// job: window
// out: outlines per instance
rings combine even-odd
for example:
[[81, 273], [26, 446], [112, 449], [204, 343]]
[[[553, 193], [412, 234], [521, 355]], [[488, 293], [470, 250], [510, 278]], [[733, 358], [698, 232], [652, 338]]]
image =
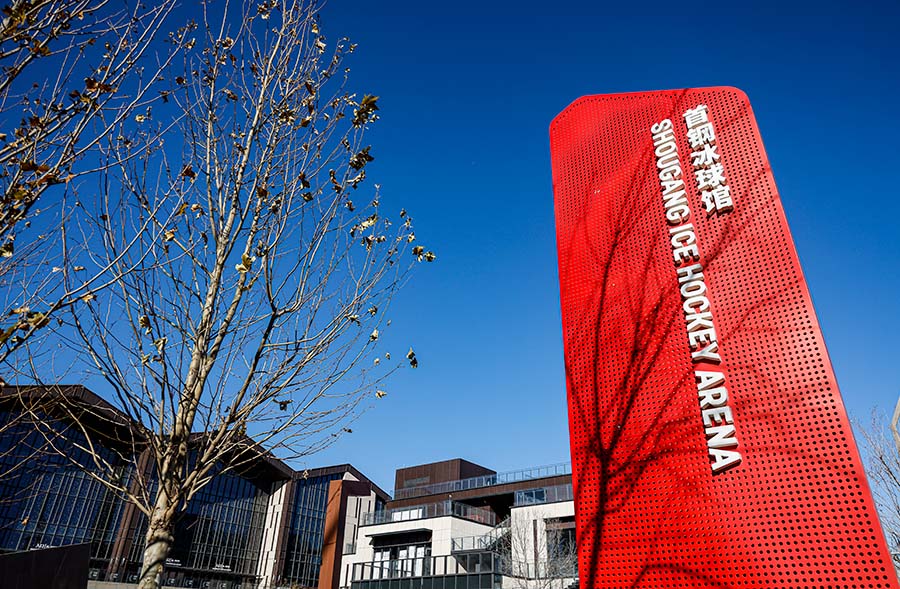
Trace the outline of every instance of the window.
[[430, 543], [419, 543], [421, 544], [390, 546], [376, 549], [374, 554], [373, 573], [373, 578], [419, 577], [431, 574], [430, 560], [431, 548]]

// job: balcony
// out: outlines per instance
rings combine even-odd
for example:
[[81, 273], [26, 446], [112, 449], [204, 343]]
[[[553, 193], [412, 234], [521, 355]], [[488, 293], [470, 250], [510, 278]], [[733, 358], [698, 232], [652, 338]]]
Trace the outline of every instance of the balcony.
[[451, 553], [455, 554], [466, 552], [503, 552], [504, 548], [509, 548], [510, 521], [509, 516], [495, 527], [483, 535], [457, 537], [451, 538]]
[[490, 534], [479, 536], [471, 536], [452, 538], [452, 542], [451, 551], [453, 554], [465, 552], [496, 552], [500, 549], [504, 539], [503, 534]]
[[490, 475], [486, 475], [475, 477], [425, 485], [404, 488], [395, 490], [395, 500], [407, 499], [414, 497], [443, 493], [447, 493], [537, 479], [571, 474], [571, 463], [561, 463], [552, 465], [534, 467]]
[[422, 577], [435, 577], [492, 573], [507, 573], [509, 568], [506, 561], [498, 555], [489, 553], [449, 556], [448, 555], [379, 561], [352, 564], [351, 581], [354, 585], [359, 582], [392, 579]]
[[361, 525], [365, 526], [416, 520], [438, 517], [451, 516], [460, 518], [490, 526], [494, 526], [496, 522], [496, 515], [491, 511], [448, 500], [419, 506], [364, 513]]

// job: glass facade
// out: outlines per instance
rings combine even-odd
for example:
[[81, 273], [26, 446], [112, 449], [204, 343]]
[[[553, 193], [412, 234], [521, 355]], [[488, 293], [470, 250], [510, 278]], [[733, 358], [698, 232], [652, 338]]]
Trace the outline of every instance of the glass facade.
[[422, 576], [430, 574], [429, 565], [431, 561], [431, 542], [426, 542], [411, 545], [391, 546], [383, 547], [375, 550], [373, 561], [382, 565], [376, 568], [376, 578], [395, 576]]
[[180, 519], [176, 527], [176, 542], [172, 552], [172, 558], [182, 558], [187, 567], [208, 570], [223, 570], [244, 575], [256, 574], [271, 483], [252, 481], [233, 473], [227, 473], [218, 475], [198, 493]]
[[[84, 437], [78, 430], [48, 423], [56, 434], [55, 445], [66, 447], [68, 458], [44, 451], [45, 437], [28, 422], [14, 419], [17, 414], [2, 410], [0, 414], [0, 553], [89, 542], [91, 544], [92, 570], [104, 567], [109, 561], [116, 533], [120, 524], [124, 505], [115, 494], [72, 463], [89, 464], [89, 456], [77, 447], [84, 444]], [[118, 465], [116, 455], [101, 447], [98, 451], [109, 464]], [[121, 482], [126, 481], [131, 473], [130, 466], [119, 464]]]
[[[342, 479], [348, 471], [342, 469], [334, 470], [329, 468], [322, 474], [294, 478], [291, 511], [285, 534], [280, 557], [281, 565], [280, 586], [291, 587], [314, 588], [318, 586], [323, 557], [322, 550], [324, 540], [329, 484], [333, 481]], [[375, 498], [375, 510], [383, 510], [385, 503], [383, 499]], [[343, 552], [347, 553], [349, 547], [345, 544]], [[354, 544], [350, 552], [356, 551]]]
[[[175, 543], [167, 559], [163, 581], [166, 586], [208, 589], [234, 589], [244, 587], [255, 587], [267, 508], [272, 486], [272, 482], [249, 479], [233, 472], [218, 473], [192, 500], [188, 507], [178, 518], [175, 528]], [[141, 566], [144, 540], [148, 523], [147, 517], [140, 513], [136, 524], [127, 533], [131, 535], [131, 549], [124, 581], [137, 582]]]
[[333, 474], [294, 479], [293, 502], [289, 525], [285, 539], [282, 560], [283, 564], [282, 577], [284, 583], [302, 587], [317, 587], [322, 559], [322, 553], [329, 483], [342, 478], [343, 472]]
[[519, 506], [568, 501], [573, 501], [573, 488], [570, 482], [569, 484], [550, 486], [516, 491], [514, 498], [514, 506]]
[[[210, 482], [193, 497], [177, 518], [174, 532], [175, 542], [164, 566], [163, 585], [204, 589], [257, 589], [264, 577], [282, 588], [317, 588], [322, 565], [329, 484], [351, 472], [357, 479], [361, 475], [348, 465], [315, 470], [303, 478], [281, 463], [266, 458], [248, 465], [243, 471], [213, 472]], [[0, 397], [0, 553], [83, 543], [91, 543], [90, 579], [134, 583], [139, 577], [148, 522], [144, 514], [90, 475], [93, 464], [89, 455], [78, 447], [87, 447], [86, 438], [77, 427], [42, 418], [42, 428], [54, 433], [54, 449], [47, 448], [45, 436], [30, 421], [22, 419], [15, 403]], [[136, 483], [136, 457], [124, 452], [120, 458], [112, 450], [94, 445], [95, 452], [115, 468], [122, 489]], [[123, 433], [115, 423], [103, 421], [94, 426], [115, 438]], [[143, 473], [154, 496], [156, 483], [152, 472]], [[262, 559], [267, 550], [279, 547], [279, 558]], [[274, 493], [288, 484], [284, 506], [280, 495]], [[384, 499], [374, 500], [375, 510], [383, 510]], [[284, 507], [289, 511], [279, 520]]]

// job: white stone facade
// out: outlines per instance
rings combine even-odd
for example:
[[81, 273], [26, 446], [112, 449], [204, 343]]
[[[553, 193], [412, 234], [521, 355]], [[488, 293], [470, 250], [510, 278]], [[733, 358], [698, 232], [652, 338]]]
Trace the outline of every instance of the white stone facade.
[[[343, 554], [340, 587], [348, 589], [353, 581], [389, 578], [397, 575], [407, 577], [469, 574], [480, 571], [471, 570], [473, 559], [463, 556], [479, 553], [478, 546], [497, 553], [489, 560], [495, 571], [502, 568], [502, 589], [568, 589], [576, 584], [574, 556], [563, 562], [549, 553], [548, 538], [554, 538], [552, 531], [574, 519], [574, 502], [570, 500], [511, 507], [509, 518], [496, 527], [454, 515], [435, 517], [422, 517], [426, 512], [421, 508], [394, 509], [386, 518], [391, 521], [360, 526], [355, 537], [355, 553]], [[428, 552], [400, 546], [391, 560], [380, 560], [387, 551], [376, 546], [397, 546], [412, 537], [428, 539]]]

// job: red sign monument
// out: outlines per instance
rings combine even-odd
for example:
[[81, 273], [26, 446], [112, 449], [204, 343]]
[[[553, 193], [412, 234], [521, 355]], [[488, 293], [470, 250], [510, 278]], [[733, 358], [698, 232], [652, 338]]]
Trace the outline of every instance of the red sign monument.
[[898, 588], [897, 581], [755, 119], [746, 96], [737, 89], [725, 87], [582, 97], [562, 112], [550, 127], [571, 439], [582, 587]]

